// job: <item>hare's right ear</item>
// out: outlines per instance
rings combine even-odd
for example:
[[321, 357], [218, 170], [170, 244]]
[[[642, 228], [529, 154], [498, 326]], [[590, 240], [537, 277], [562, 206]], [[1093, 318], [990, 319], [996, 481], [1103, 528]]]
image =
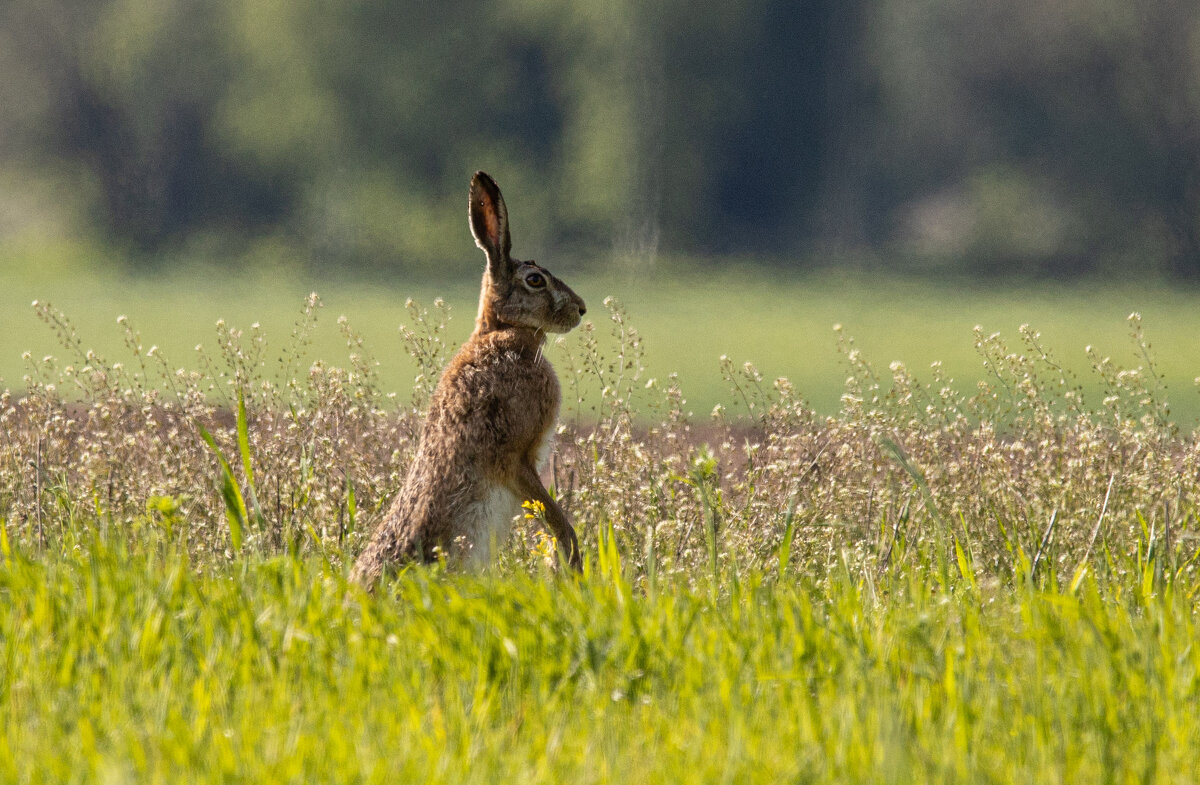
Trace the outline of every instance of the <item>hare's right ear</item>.
[[493, 179], [483, 171], [477, 171], [472, 179], [469, 200], [469, 212], [471, 229], [477, 245], [487, 254], [488, 268], [496, 280], [507, 272], [511, 242], [508, 227], [507, 210], [500, 191]]

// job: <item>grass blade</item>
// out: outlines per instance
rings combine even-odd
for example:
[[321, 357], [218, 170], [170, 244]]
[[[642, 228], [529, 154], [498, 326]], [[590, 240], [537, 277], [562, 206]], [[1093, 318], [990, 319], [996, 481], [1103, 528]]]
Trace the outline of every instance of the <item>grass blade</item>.
[[353, 535], [357, 527], [357, 507], [353, 480], [347, 475], [346, 481], [347, 487], [347, 512], [348, 528], [344, 534]]
[[0, 557], [2, 557], [6, 568], [11, 568], [12, 564], [12, 552], [7, 533], [7, 523], [6, 519], [0, 518]]
[[798, 494], [794, 494], [785, 517], [785, 531], [778, 552], [778, 576], [781, 580], [786, 573], [790, 560], [791, 550], [795, 534], [795, 511], [798, 501]]
[[229, 525], [231, 547], [234, 554], [240, 555], [246, 526], [245, 506], [240, 493], [231, 475], [223, 472], [221, 492], [225, 504], [226, 514]]
[[954, 536], [954, 546], [957, 564], [960, 574], [967, 582], [973, 591], [977, 589], [977, 585], [973, 567], [964, 550], [958, 537]]
[[1030, 580], [1035, 579], [1038, 568], [1042, 561], [1051, 538], [1057, 521], [1058, 509], [1055, 509], [1052, 513], [1049, 523], [1042, 537], [1035, 555], [1030, 571]]
[[214, 437], [203, 425], [196, 424], [201, 437], [218, 459], [222, 474], [221, 494], [225, 504], [227, 520], [229, 524], [231, 545], [235, 554], [240, 553], [248, 517], [245, 501], [236, 481], [230, 464], [216, 443]]
[[938, 523], [944, 523], [945, 519], [934, 500], [932, 492], [921, 470], [912, 463], [898, 442], [886, 437], [881, 437], [880, 442], [893, 459], [915, 483], [921, 495], [925, 509]]
[[257, 499], [248, 430], [248, 422], [243, 391], [239, 388], [237, 399], [238, 405], [236, 426], [238, 447], [242, 462], [249, 500], [249, 508], [253, 513], [253, 520], [260, 528], [264, 528], [265, 518]]

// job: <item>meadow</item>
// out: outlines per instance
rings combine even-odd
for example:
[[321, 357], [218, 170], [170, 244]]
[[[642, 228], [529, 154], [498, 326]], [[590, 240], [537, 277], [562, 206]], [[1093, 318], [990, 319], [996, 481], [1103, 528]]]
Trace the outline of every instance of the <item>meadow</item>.
[[[1041, 333], [1043, 344], [1097, 404], [1106, 395], [1103, 379], [1094, 373], [1087, 347], [1127, 368], [1143, 361], [1130, 339], [1126, 316], [1140, 312], [1170, 407], [1181, 424], [1200, 422], [1200, 342], [1200, 294], [1159, 284], [1123, 283], [1073, 285], [1047, 282], [993, 286], [872, 274], [821, 274], [773, 278], [757, 270], [697, 271], [678, 261], [657, 272], [616, 271], [604, 276], [569, 268], [563, 274], [596, 310], [608, 296], [617, 298], [641, 333], [647, 374], [662, 379], [675, 372], [691, 409], [699, 416], [728, 401], [732, 386], [722, 377], [720, 357], [726, 356], [737, 366], [750, 361], [768, 381], [785, 375], [818, 413], [837, 412], [848, 371], [838, 338], [848, 337], [884, 377], [895, 360], [928, 382], [933, 361], [967, 395], [991, 377], [976, 346], [975, 326], [1018, 343], [1020, 325], [1027, 324]], [[195, 367], [197, 344], [215, 350], [217, 320], [248, 332], [256, 323], [276, 347], [283, 347], [310, 291], [318, 293], [324, 306], [302, 358], [345, 366], [349, 350], [336, 320], [343, 314], [372, 351], [381, 387], [405, 400], [419, 370], [397, 330], [411, 318], [405, 304], [410, 298], [429, 308], [440, 297], [452, 310], [445, 336], [452, 343], [462, 342], [472, 329], [479, 286], [473, 274], [464, 280], [370, 281], [306, 277], [283, 271], [236, 274], [218, 270], [133, 277], [99, 271], [64, 269], [14, 273], [0, 290], [5, 332], [0, 351], [0, 382], [18, 388], [30, 365], [21, 356], [27, 350], [33, 359], [63, 354], [57, 338], [36, 317], [31, 301], [49, 302], [67, 314], [92, 350], [111, 362], [132, 362], [116, 319], [121, 314], [175, 367]]]
[[[1195, 782], [1200, 728], [1200, 653], [1194, 645], [1200, 550], [1200, 440], [1182, 415], [1197, 373], [1195, 297], [1160, 289], [1030, 290], [1008, 294], [910, 282], [818, 277], [796, 282], [743, 281], [728, 279], [605, 282], [620, 302], [590, 295], [589, 323], [550, 349], [569, 403], [548, 477], [579, 531], [586, 561], [583, 576], [567, 575], [540, 544], [537, 518], [522, 520], [495, 568], [474, 576], [445, 565], [405, 570], [370, 595], [345, 581], [350, 561], [406, 471], [435, 374], [471, 323], [469, 291], [447, 292], [451, 321], [424, 290], [410, 313], [394, 291], [331, 287], [318, 303], [263, 280], [216, 278], [188, 289], [152, 282], [62, 284], [50, 294], [9, 289], [3, 307], [14, 327], [3, 342], [31, 352], [0, 401], [0, 780], [15, 782], [929, 782]], [[683, 337], [677, 327], [717, 311], [730, 316]]]

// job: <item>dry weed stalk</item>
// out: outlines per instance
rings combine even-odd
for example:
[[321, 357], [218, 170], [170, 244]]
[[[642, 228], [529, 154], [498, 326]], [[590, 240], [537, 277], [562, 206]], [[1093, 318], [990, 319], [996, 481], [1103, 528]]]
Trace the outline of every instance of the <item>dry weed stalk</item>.
[[[816, 414], [785, 379], [768, 384], [752, 366], [720, 365], [731, 388], [730, 404], [699, 420], [688, 414], [679, 379], [648, 379], [640, 337], [617, 304], [609, 301], [609, 330], [591, 323], [556, 345], [566, 404], [551, 481], [578, 528], [586, 554], [594, 550], [599, 531], [612, 529], [631, 580], [671, 574], [686, 579], [756, 570], [810, 573], [849, 567], [871, 576], [948, 557], [957, 543], [977, 574], [1009, 580], [1025, 559], [1043, 576], [1066, 581], [1081, 562], [1120, 569], [1112, 555], [1154, 550], [1171, 571], [1194, 570], [1200, 502], [1200, 440], [1175, 428], [1136, 315], [1130, 323], [1145, 364], [1129, 370], [1093, 354], [1094, 369], [1107, 388], [1100, 406], [1087, 406], [1080, 386], [1043, 347], [1036, 332], [1023, 327], [1020, 350], [977, 328], [975, 343], [991, 377], [967, 397], [935, 365], [926, 383], [895, 363], [886, 377], [870, 367], [847, 337], [840, 341], [848, 376], [841, 411], [829, 417]], [[248, 539], [260, 551], [320, 552], [335, 561], [352, 559], [375, 517], [398, 487], [414, 449], [421, 405], [446, 349], [441, 340], [448, 311], [439, 303], [434, 315], [414, 305], [405, 340], [422, 368], [415, 407], [399, 407], [380, 390], [367, 349], [345, 320], [339, 320], [351, 354], [346, 370], [317, 363], [300, 374], [299, 361], [321, 305], [310, 297], [279, 360], [282, 382], [267, 373], [271, 353], [262, 331], [218, 327], [218, 354], [198, 353], [198, 370], [178, 370], [122, 320], [133, 363], [109, 363], [87, 351], [66, 317], [46, 304], [37, 307], [67, 349], [67, 359], [30, 359], [25, 391], [0, 393], [0, 513], [11, 539], [29, 548], [57, 547], [70, 521], [85, 520], [138, 537], [166, 530], [202, 564], [233, 558], [214, 456], [196, 432], [203, 425], [225, 455], [240, 455], [236, 400], [245, 399], [247, 441], [263, 521]], [[530, 527], [503, 557], [506, 568], [540, 570], [536, 531]], [[238, 484], [248, 480], [237, 460], [229, 461]]]

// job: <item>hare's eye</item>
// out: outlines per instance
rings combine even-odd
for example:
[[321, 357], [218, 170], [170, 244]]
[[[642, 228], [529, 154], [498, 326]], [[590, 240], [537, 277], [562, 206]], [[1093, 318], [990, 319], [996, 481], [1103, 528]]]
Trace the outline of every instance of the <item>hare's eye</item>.
[[525, 283], [532, 288], [540, 288], [545, 287], [546, 281], [543, 275], [534, 271], [525, 277]]

